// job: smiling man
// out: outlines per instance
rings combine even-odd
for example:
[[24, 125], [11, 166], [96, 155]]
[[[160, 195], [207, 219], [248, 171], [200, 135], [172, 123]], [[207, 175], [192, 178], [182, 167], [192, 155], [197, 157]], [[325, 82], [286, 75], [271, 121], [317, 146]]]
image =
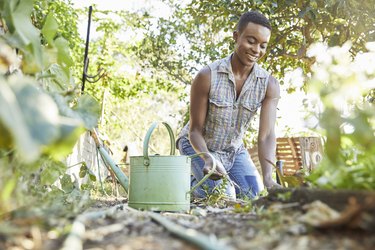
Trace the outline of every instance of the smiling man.
[[[261, 59], [265, 54], [271, 34], [271, 26], [269, 20], [259, 12], [251, 11], [243, 14], [240, 19], [233, 34], [233, 38], [235, 42], [235, 48], [233, 53], [227, 57], [212, 63], [200, 70], [192, 83], [190, 101], [190, 121], [182, 130], [177, 141], [177, 146], [183, 156], [202, 152], [209, 153], [214, 156], [218, 164], [215, 172], [205, 184], [209, 187], [209, 192], [222, 182], [223, 175], [230, 179], [227, 190], [227, 195], [241, 197], [245, 196], [252, 198], [260, 192], [264, 185], [268, 189], [277, 185], [272, 178], [272, 166], [270, 162], [275, 162], [276, 139], [274, 130], [277, 106], [280, 95], [279, 83], [272, 75], [258, 65], [257, 61]], [[260, 107], [260, 118], [258, 134], [258, 154], [262, 169], [263, 182], [243, 143], [244, 134], [248, 129], [251, 121]], [[203, 155], [192, 160], [193, 184], [202, 179], [213, 167], [212, 159], [207, 155]], [[197, 188], [194, 194], [197, 197], [204, 197], [207, 193], [201, 188]], [[230, 187], [229, 183], [234, 183], [235, 193]]]

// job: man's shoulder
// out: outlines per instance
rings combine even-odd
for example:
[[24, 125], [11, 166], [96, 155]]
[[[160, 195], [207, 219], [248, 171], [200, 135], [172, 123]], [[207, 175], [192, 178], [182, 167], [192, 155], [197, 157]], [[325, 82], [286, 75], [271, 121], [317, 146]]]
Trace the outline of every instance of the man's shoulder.
[[271, 73], [258, 64], [256, 63], [254, 66], [255, 73], [257, 77], [262, 78], [268, 78], [271, 74]]
[[230, 65], [230, 57], [231, 55], [228, 56], [217, 60], [216, 60], [207, 65], [212, 71], [225, 72], [229, 71]]

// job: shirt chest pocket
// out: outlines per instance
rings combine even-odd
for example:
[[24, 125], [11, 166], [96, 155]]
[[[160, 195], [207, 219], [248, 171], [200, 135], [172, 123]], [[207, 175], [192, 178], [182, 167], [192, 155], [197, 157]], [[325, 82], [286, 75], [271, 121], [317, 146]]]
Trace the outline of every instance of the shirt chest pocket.
[[240, 106], [239, 115], [238, 119], [240, 124], [240, 127], [244, 129], [247, 129], [252, 119], [257, 112], [258, 109], [260, 105], [259, 105], [256, 103], [242, 103]]
[[227, 101], [211, 99], [209, 101], [209, 107], [207, 120], [209, 123], [213, 123], [216, 125], [224, 126], [225, 127], [231, 123], [232, 115], [233, 103]]

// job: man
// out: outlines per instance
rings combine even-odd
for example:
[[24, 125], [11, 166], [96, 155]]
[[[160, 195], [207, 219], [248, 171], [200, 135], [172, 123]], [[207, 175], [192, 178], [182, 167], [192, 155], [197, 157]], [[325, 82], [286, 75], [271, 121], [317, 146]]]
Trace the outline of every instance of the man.
[[[182, 130], [177, 141], [177, 145], [182, 155], [191, 155], [195, 153], [211, 153], [218, 162], [216, 170], [205, 183], [211, 190], [222, 182], [222, 177], [227, 176], [234, 184], [237, 197], [244, 195], [251, 198], [258, 194], [263, 187], [259, 174], [243, 144], [243, 136], [257, 110], [261, 107], [258, 138], [258, 153], [263, 175], [263, 182], [266, 188], [271, 188], [278, 185], [272, 179], [272, 166], [271, 162], [275, 162], [275, 156], [276, 140], [274, 130], [277, 106], [280, 95], [279, 83], [270, 73], [260, 67], [256, 62], [265, 55], [271, 32], [271, 26], [269, 20], [259, 12], [251, 11], [242, 15], [233, 34], [235, 45], [234, 53], [229, 56], [214, 62], [201, 69], [193, 81], [191, 88], [190, 107], [190, 121]], [[192, 170], [195, 182], [200, 180], [213, 168], [213, 160], [207, 155], [192, 159]], [[199, 197], [204, 197], [206, 193], [201, 187], [194, 194]], [[228, 187], [228, 195], [232, 195], [230, 189]]]

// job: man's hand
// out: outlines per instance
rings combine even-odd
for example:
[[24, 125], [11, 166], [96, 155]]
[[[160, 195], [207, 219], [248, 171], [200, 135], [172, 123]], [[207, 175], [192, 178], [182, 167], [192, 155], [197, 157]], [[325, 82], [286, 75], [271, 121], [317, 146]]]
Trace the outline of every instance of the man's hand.
[[[227, 173], [224, 167], [221, 162], [220, 162], [216, 160], [216, 168], [214, 172], [213, 172], [209, 178], [213, 180], [218, 180], [224, 177]], [[204, 175], [206, 175], [210, 172], [213, 167], [213, 163], [211, 160], [207, 160], [205, 163], [203, 170]]]
[[282, 188], [282, 186], [271, 179], [272, 180], [264, 180], [263, 183], [264, 181], [264, 186], [265, 186], [267, 190], [272, 189], [277, 189]]

